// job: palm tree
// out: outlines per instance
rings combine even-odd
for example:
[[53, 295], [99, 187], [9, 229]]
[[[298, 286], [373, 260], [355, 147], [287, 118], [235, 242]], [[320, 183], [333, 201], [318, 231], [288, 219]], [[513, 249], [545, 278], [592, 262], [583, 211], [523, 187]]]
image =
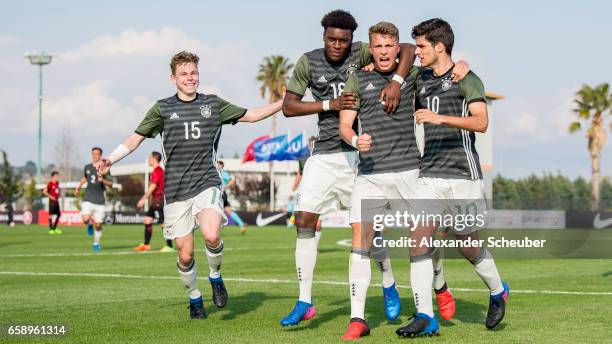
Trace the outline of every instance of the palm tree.
[[[269, 95], [269, 103], [272, 103], [282, 99], [286, 86], [290, 70], [294, 67], [293, 63], [289, 63], [289, 59], [281, 55], [271, 55], [264, 58], [259, 66], [257, 77], [256, 76], [257, 81], [261, 82], [260, 91], [261, 97], [265, 99], [266, 93]], [[270, 190], [270, 210], [274, 211], [274, 187], [273, 164], [274, 163], [270, 162], [270, 181], [271, 185]], [[275, 136], [276, 126], [276, 113], [272, 118], [272, 130], [271, 137]]]
[[591, 211], [597, 211], [599, 207], [600, 193], [600, 166], [601, 154], [606, 138], [606, 133], [603, 116], [606, 112], [609, 113], [612, 108], [612, 96], [609, 91], [609, 83], [604, 83], [593, 88], [588, 85], [584, 85], [576, 94], [575, 102], [577, 106], [574, 110], [578, 117], [578, 120], [571, 123], [569, 127], [569, 133], [578, 132], [582, 126], [581, 122], [585, 122], [589, 127], [587, 131], [588, 149], [591, 161], [591, 168], [592, 172], [591, 183]]

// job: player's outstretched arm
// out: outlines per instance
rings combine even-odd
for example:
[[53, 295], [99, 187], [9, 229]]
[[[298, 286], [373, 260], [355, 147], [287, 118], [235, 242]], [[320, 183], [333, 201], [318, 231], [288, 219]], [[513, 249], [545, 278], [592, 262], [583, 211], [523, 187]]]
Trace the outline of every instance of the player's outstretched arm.
[[87, 181], [87, 179], [83, 176], [79, 182], [77, 186], [74, 191], [74, 194], [77, 195], [80, 193], [80, 190], [83, 184], [84, 185]]
[[276, 113], [281, 110], [283, 100], [281, 100], [264, 106], [248, 109], [246, 113], [237, 121], [241, 122], [256, 122], [264, 119]]
[[465, 130], [484, 133], [487, 129], [488, 125], [488, 112], [486, 102], [482, 101], [473, 102], [468, 105], [470, 116], [462, 117], [451, 116], [436, 114], [427, 109], [420, 109], [415, 112], [415, 117], [418, 124], [429, 123], [436, 125], [445, 125]]
[[137, 208], [143, 208], [144, 206], [145, 201], [149, 196], [153, 194], [153, 193], [157, 187], [157, 184], [155, 183], [150, 183], [148, 188], [147, 190], [139, 200], [137, 203]]
[[111, 166], [122, 159], [128, 155], [138, 147], [145, 138], [145, 137], [139, 134], [135, 133], [130, 136], [121, 144], [106, 158], [102, 158], [97, 168], [99, 175], [103, 175], [109, 172]]
[[302, 96], [288, 92], [285, 96], [282, 108], [285, 117], [292, 117], [303, 116], [321, 112], [324, 111], [338, 111], [351, 108], [355, 105], [356, 99], [354, 95], [349, 93], [344, 93], [337, 98], [337, 99], [313, 102], [302, 101]]

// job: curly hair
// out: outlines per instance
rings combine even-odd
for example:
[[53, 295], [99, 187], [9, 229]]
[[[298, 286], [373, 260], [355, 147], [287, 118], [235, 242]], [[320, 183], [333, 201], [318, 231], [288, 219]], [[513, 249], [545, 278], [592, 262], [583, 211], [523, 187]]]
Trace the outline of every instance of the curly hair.
[[436, 45], [437, 43], [441, 43], [444, 45], [446, 53], [450, 55], [452, 51], [454, 43], [454, 34], [450, 25], [445, 21], [439, 18], [435, 18], [424, 21], [412, 28], [412, 37], [416, 39], [417, 36], [424, 36], [427, 41], [431, 42], [432, 46]]
[[358, 25], [355, 19], [349, 12], [342, 10], [338, 9], [330, 12], [325, 15], [321, 20], [321, 24], [326, 31], [329, 27], [342, 29], [349, 30], [353, 32], [357, 29]]
[[173, 56], [170, 63], [170, 66], [172, 74], [175, 74], [176, 70], [176, 68], [179, 64], [188, 63], [193, 63], [197, 66], [199, 61], [199, 57], [195, 54], [185, 51], [181, 51]]

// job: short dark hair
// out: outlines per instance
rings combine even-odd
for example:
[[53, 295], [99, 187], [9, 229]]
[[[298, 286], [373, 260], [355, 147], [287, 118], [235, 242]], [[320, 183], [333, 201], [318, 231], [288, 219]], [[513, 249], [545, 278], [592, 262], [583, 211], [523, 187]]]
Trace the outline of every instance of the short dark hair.
[[100, 153], [101, 155], [103, 152], [102, 148], [98, 147], [93, 147], [91, 150], [92, 152], [96, 150], [98, 150]]
[[160, 162], [162, 158], [162, 156], [159, 152], [155, 151], [154, 150], [151, 154], [152, 157], [158, 162]]
[[357, 29], [358, 25], [354, 17], [348, 12], [343, 10], [337, 9], [326, 14], [321, 20], [321, 24], [326, 31], [330, 27], [342, 29], [349, 30], [353, 32]]
[[224, 162], [221, 160], [219, 160], [218, 163], [219, 164], [223, 167], [224, 167]]
[[454, 34], [450, 25], [445, 21], [439, 18], [434, 18], [429, 20], [424, 21], [412, 28], [412, 37], [416, 39], [417, 36], [424, 36], [427, 41], [431, 42], [433, 46], [439, 43], [443, 44], [446, 52], [451, 55], [454, 43]]
[[59, 175], [59, 172], [57, 171], [52, 171], [51, 173], [51, 177], [54, 177], [55, 175]]

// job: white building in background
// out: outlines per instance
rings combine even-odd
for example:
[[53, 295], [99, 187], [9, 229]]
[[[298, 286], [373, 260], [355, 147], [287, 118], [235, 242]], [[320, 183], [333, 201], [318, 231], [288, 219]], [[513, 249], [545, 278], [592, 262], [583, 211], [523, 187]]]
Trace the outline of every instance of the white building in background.
[[493, 123], [492, 119], [494, 115], [492, 107], [493, 101], [505, 99], [505, 96], [489, 92], [486, 92], [489, 118], [488, 128], [485, 133], [476, 133], [476, 148], [479, 155], [480, 163], [483, 174], [485, 187], [485, 191], [487, 199], [492, 199], [493, 195], [492, 185], [494, 176], [493, 173]]

